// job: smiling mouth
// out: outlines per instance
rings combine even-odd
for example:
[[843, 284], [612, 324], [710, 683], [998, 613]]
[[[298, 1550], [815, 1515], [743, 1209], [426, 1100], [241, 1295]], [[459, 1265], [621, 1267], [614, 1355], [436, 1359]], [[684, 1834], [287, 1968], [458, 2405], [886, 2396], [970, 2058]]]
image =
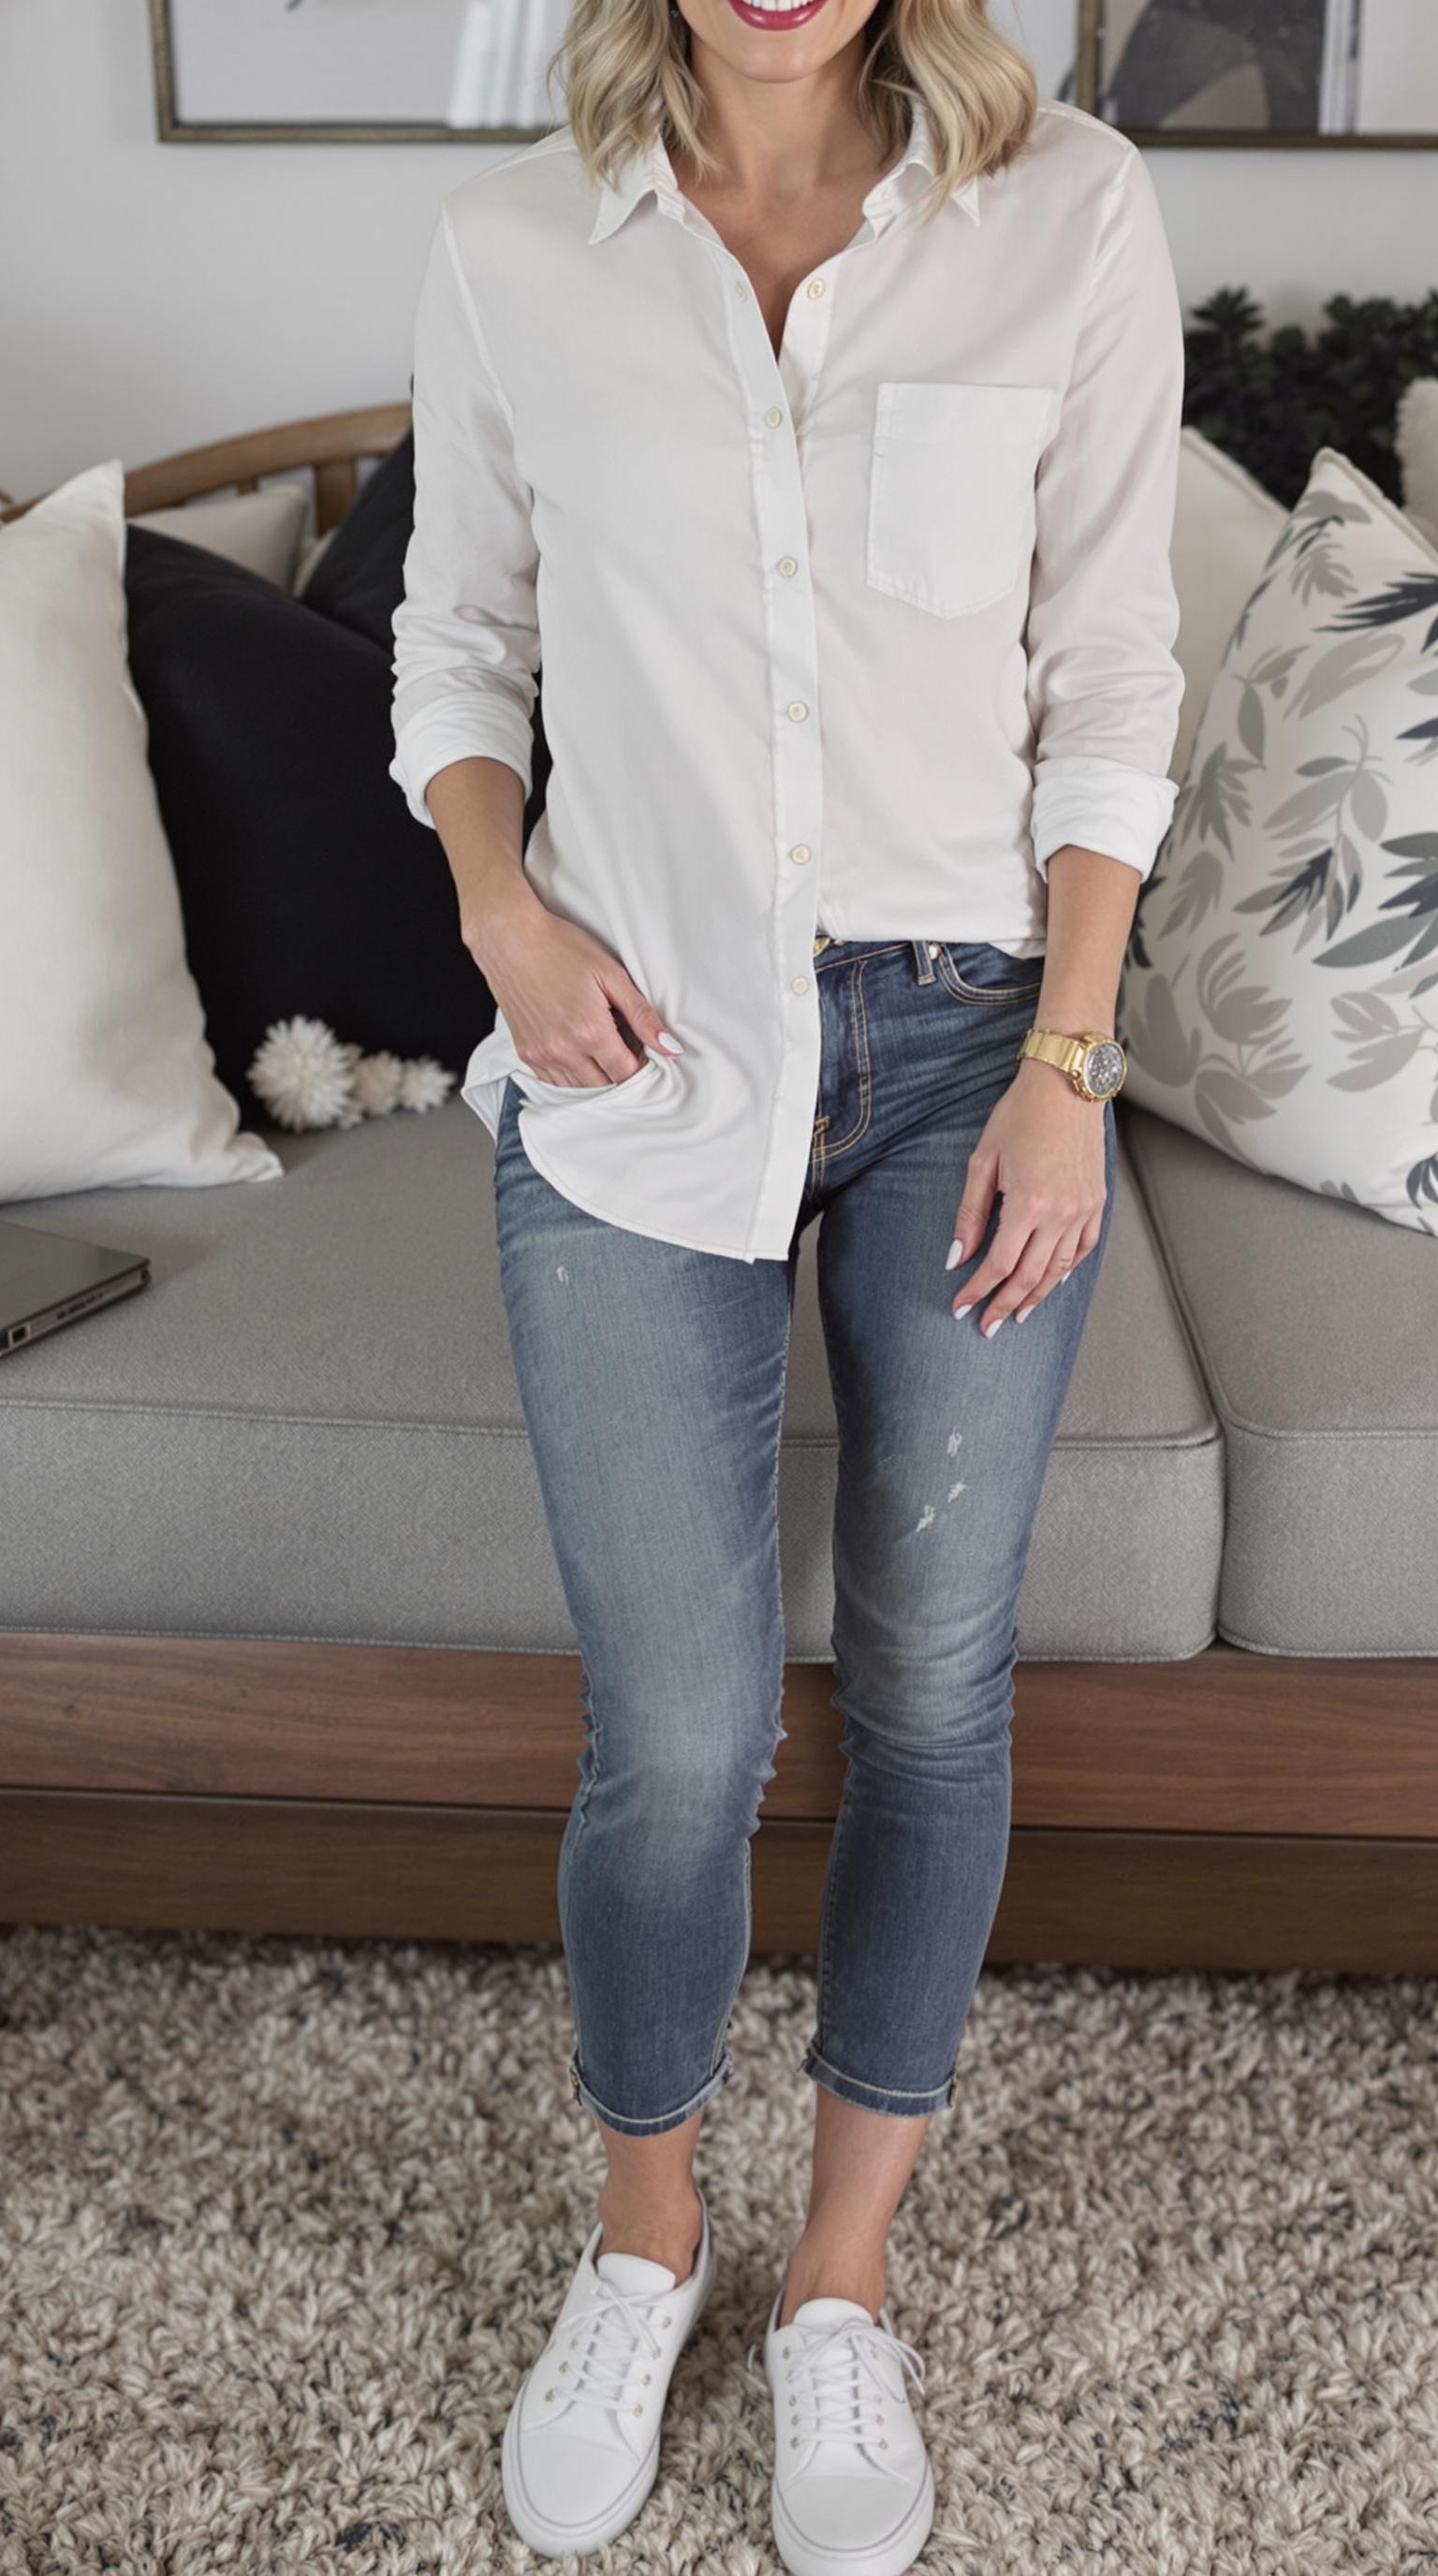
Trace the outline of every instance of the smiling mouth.
[[769, 30], [792, 28], [809, 22], [828, 4], [828, 0], [727, 0], [731, 10], [744, 24]]

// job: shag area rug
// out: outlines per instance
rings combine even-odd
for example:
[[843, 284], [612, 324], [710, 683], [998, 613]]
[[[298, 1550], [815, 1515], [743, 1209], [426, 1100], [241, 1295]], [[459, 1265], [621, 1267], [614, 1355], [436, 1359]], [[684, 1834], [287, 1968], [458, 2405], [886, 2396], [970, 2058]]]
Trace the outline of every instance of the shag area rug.
[[[570, 2030], [559, 1954], [494, 1948], [21, 1929], [0, 1937], [0, 2576], [515, 2576], [541, 2566], [508, 2531], [497, 2476], [501, 2426], [519, 2376], [537, 2352], [593, 2216], [599, 2145], [564, 2076]], [[979, 1980], [955, 2107], [935, 2120], [898, 2223], [889, 2287], [895, 2326], [928, 2361], [924, 2419], [939, 2486], [937, 2524], [921, 2568], [965, 2576], [1431, 2576], [1438, 2562], [1438, 1980], [993, 1969]], [[721, 2257], [721, 2282], [673, 2382], [659, 2485], [632, 2531], [588, 2565], [608, 2576], [770, 2576], [767, 2392], [747, 2365], [801, 2211], [813, 2091], [796, 2070], [813, 2011], [810, 1964], [756, 1962], [736, 2008], [736, 2078], [711, 2112], [699, 2153]]]

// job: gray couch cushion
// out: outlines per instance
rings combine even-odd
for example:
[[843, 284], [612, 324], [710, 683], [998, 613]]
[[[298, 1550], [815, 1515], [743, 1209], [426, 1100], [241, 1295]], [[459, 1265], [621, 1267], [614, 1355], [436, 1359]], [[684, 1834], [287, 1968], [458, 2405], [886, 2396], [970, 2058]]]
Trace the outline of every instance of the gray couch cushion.
[[1124, 1113], [1127, 1144], [1222, 1422], [1228, 1459], [1228, 1504], [1218, 1627], [1233, 1642], [1273, 1653], [1364, 1657], [1438, 1654], [1438, 1243], [1353, 1205], [1240, 1165], [1205, 1140], [1129, 1103]]
[[[489, 1135], [456, 1097], [441, 1110], [276, 1142], [288, 1168], [282, 1180], [214, 1189], [93, 1192], [7, 1210], [34, 1223], [149, 1253], [155, 1279], [139, 1296], [15, 1355], [0, 1366], [0, 1478], [9, 1497], [0, 1552], [0, 1625], [25, 1628], [374, 1640], [510, 1650], [573, 1648], [513, 1376], [494, 1246]], [[1173, 1311], [1132, 1177], [1121, 1163], [1108, 1251], [1042, 1499], [1019, 1614], [1025, 1655], [1184, 1656], [1211, 1638], [1221, 1540], [1220, 1437]], [[815, 1294], [812, 1227], [806, 1240], [787, 1397], [780, 1497], [786, 1609], [791, 1653], [828, 1656], [834, 1429]]]

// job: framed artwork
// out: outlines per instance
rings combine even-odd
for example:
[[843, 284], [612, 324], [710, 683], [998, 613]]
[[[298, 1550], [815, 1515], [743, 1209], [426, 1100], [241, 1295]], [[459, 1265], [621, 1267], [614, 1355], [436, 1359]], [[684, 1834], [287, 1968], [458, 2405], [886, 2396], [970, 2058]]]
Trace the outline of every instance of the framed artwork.
[[[1051, 90], [1118, 126], [1140, 144], [1413, 147], [1438, 144], [1438, 0], [1078, 0], [1069, 61]], [[1039, 21], [1037, 31], [1052, 61], [1056, 37], [1052, 0], [1013, 0], [1013, 16]]]
[[160, 140], [292, 141], [527, 141], [563, 122], [563, 100], [547, 69], [569, 17], [569, 0], [150, 0]]

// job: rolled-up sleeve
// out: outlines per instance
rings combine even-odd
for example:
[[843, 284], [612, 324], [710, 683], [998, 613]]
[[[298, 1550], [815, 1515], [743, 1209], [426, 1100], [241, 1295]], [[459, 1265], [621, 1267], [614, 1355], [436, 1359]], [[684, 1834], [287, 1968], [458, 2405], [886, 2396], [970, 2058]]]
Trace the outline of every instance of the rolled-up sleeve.
[[1147, 876], [1169, 824], [1178, 787], [1168, 775], [1185, 683], [1173, 649], [1180, 616], [1171, 563], [1184, 381], [1183, 315], [1156, 192], [1142, 153], [1129, 145], [1107, 189], [1073, 366], [1057, 427], [1041, 461], [1036, 490], [1036, 534], [1026, 635], [1028, 699], [1035, 743], [1032, 843], [1040, 874], [1055, 851], [1071, 843], [1115, 857]]
[[433, 827], [424, 789], [439, 769], [466, 756], [489, 756], [512, 766], [530, 791], [539, 647], [535, 605], [536, 550], [531, 525], [531, 494], [515, 467], [512, 414], [494, 371], [446, 209], [441, 207], [422, 280], [414, 333], [413, 398], [415, 498], [413, 527], [404, 559], [404, 595], [392, 618], [394, 759], [389, 769], [417, 820]]

